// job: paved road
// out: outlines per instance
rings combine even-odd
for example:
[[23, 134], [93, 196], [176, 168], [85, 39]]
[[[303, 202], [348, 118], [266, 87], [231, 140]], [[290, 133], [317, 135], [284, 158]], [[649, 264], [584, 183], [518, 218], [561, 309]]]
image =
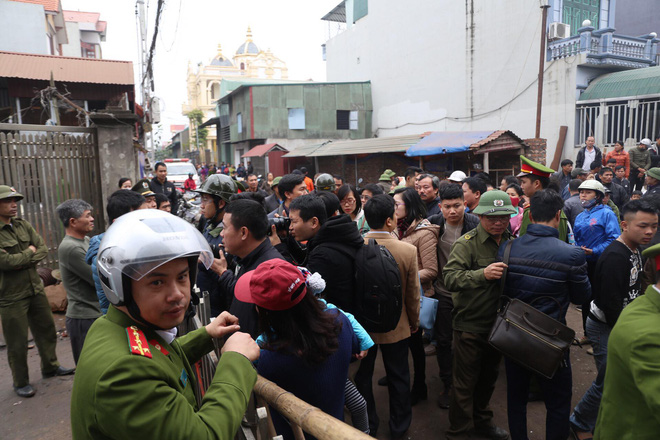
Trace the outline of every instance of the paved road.
[[[30, 399], [21, 399], [13, 392], [10, 372], [7, 366], [6, 349], [2, 348], [0, 352], [0, 412], [2, 419], [0, 426], [0, 439], [7, 440], [40, 439], [45, 440], [67, 440], [71, 438], [70, 421], [70, 397], [73, 381], [72, 376], [62, 378], [40, 379], [39, 358], [35, 348], [29, 351], [29, 362], [32, 382], [37, 390], [37, 395]], [[443, 439], [448, 425], [447, 411], [439, 408], [436, 404], [436, 397], [442, 388], [438, 375], [438, 368], [434, 357], [427, 357], [427, 384], [429, 388], [429, 399], [420, 403], [413, 408], [413, 423], [408, 436], [413, 439], [426, 440]], [[579, 400], [595, 376], [595, 367], [592, 357], [586, 354], [585, 348], [573, 347], [571, 355], [573, 370], [573, 406]], [[528, 405], [528, 424], [530, 440], [542, 440], [545, 436], [545, 410], [542, 402], [533, 402]], [[492, 401], [496, 424], [506, 428], [506, 383], [502, 367], [500, 376]], [[387, 426], [388, 414], [388, 400], [386, 387], [374, 386], [375, 395], [381, 422], [378, 439], [389, 439], [389, 434]], [[57, 352], [62, 365], [73, 366], [69, 340], [66, 338], [58, 340]], [[568, 315], [568, 323], [581, 334], [581, 315], [572, 308]], [[55, 314], [57, 330], [64, 329], [64, 315]], [[379, 358], [374, 379], [381, 377], [384, 373], [381, 360]]]

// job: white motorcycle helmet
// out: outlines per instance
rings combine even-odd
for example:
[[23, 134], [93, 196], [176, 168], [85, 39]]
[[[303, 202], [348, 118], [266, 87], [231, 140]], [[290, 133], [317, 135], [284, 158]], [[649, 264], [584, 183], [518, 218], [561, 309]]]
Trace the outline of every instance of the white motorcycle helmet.
[[100, 280], [105, 294], [110, 303], [119, 306], [127, 305], [130, 311], [139, 311], [132, 299], [130, 280], [138, 280], [164, 264], [179, 258], [188, 258], [190, 267], [191, 288], [195, 283], [198, 259], [207, 269], [212, 265], [213, 255], [209, 245], [200, 232], [183, 219], [163, 211], [152, 209], [141, 209], [123, 215], [114, 222], [104, 235], [98, 252], [97, 265]]

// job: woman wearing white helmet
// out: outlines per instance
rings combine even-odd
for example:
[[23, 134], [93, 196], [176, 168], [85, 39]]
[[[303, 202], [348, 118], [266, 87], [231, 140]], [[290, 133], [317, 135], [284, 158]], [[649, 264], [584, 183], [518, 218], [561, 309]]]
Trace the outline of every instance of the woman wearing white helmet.
[[[233, 437], [238, 428], [256, 377], [250, 362], [259, 356], [259, 348], [249, 335], [235, 332], [239, 329], [237, 318], [225, 312], [204, 327], [175, 340], [176, 326], [181, 323], [190, 304], [191, 288], [195, 280], [198, 260], [208, 268], [214, 259], [207, 242], [194, 227], [180, 218], [159, 210], [138, 210], [120, 217], [106, 232], [98, 253], [98, 272], [105, 294], [112, 305], [105, 316], [97, 320], [89, 331], [80, 359], [72, 391], [71, 422], [73, 438], [182, 438]], [[223, 348], [223, 355], [217, 367], [217, 374], [205, 395], [203, 405], [198, 408], [193, 384], [196, 379], [191, 365], [214, 348], [211, 338], [220, 338], [231, 334]]]

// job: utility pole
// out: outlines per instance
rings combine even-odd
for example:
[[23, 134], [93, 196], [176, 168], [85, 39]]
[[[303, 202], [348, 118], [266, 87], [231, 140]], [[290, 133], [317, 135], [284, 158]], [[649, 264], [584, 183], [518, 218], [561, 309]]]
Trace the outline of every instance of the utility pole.
[[[148, 86], [150, 73], [146, 71], [147, 65], [147, 19], [144, 0], [136, 0], [136, 10], [135, 10], [138, 29], [138, 49], [140, 69], [140, 89], [142, 101], [141, 103], [144, 113], [144, 122], [149, 121], [151, 112], [150, 105], [151, 94]], [[144, 132], [144, 146], [148, 153], [152, 153], [153, 147], [149, 142], [151, 134]]]
[[535, 138], [540, 138], [541, 120], [542, 102], [544, 71], [544, 63], [546, 55], [545, 51], [546, 43], [547, 11], [549, 7], [546, 0], [544, 0], [541, 6], [542, 12], [542, 23], [541, 34], [540, 55], [538, 81], [537, 108], [536, 117], [536, 123]]

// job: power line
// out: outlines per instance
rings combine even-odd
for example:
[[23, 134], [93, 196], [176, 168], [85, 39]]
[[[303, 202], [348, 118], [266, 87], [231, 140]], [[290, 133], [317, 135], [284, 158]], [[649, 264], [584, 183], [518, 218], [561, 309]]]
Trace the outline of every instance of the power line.
[[163, 10], [164, 0], [158, 0], [157, 11], [156, 15], [154, 35], [153, 35], [146, 68], [145, 71], [146, 73], [142, 81], [144, 87], [144, 82], [148, 77], [150, 81], [151, 90], [154, 91], [153, 66], [153, 61], [159, 28], [161, 15]]

